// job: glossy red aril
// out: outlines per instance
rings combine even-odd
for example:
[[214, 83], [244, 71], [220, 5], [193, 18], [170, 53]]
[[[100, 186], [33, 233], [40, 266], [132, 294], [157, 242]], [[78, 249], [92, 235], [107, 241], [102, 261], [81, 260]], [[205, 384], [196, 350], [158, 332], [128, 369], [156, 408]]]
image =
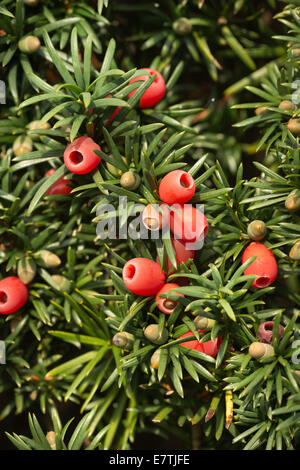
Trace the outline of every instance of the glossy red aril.
[[[160, 311], [166, 314], [171, 314], [174, 310], [178, 304], [178, 302], [173, 300], [161, 297], [159, 297], [161, 293], [162, 294], [168, 294], [170, 291], [179, 287], [179, 285], [174, 283], [166, 283], [158, 292], [156, 295], [156, 299], [157, 307]], [[172, 294], [184, 297], [184, 295], [173, 290]]]
[[264, 244], [257, 242], [252, 242], [244, 251], [242, 257], [242, 263], [245, 263], [250, 257], [256, 256], [256, 259], [245, 269], [244, 274], [247, 275], [255, 275], [260, 276], [252, 282], [252, 286], [256, 288], [263, 288], [268, 286], [272, 284], [275, 280], [277, 276], [278, 270], [277, 263], [274, 255], [271, 250], [267, 248]]
[[28, 290], [26, 285], [17, 277], [12, 276], [4, 278], [0, 282], [0, 314], [8, 315], [13, 313], [19, 309], [24, 306], [28, 299]]
[[195, 182], [192, 176], [188, 173], [182, 170], [174, 170], [163, 177], [159, 185], [159, 195], [161, 200], [167, 204], [171, 205], [176, 203], [183, 204], [189, 201], [193, 196], [195, 192]]
[[83, 136], [76, 139], [66, 147], [64, 154], [64, 161], [66, 166], [70, 172], [77, 174], [86, 174], [90, 172], [96, 168], [102, 159], [93, 151], [97, 150], [101, 150], [100, 146], [94, 142], [92, 138], [85, 136]]
[[[72, 183], [72, 181], [63, 177], [61, 177], [52, 185], [50, 187], [46, 192], [45, 194], [48, 196], [55, 195], [63, 195], [71, 193], [72, 189], [70, 186]], [[55, 169], [51, 169], [44, 175], [47, 177], [52, 175], [56, 171]]]
[[[207, 341], [203, 343], [199, 343], [197, 339], [181, 343], [182, 346], [202, 352], [212, 357], [215, 357], [218, 353], [219, 350], [222, 343], [222, 339], [221, 337], [217, 337], [214, 341], [210, 340]], [[184, 338], [189, 336], [193, 336], [195, 334], [191, 331], [190, 331], [180, 336], [180, 338]], [[200, 330], [199, 328], [198, 332], [199, 334], [208, 332], [205, 330]]]
[[174, 238], [187, 242], [193, 243], [202, 241], [205, 237], [207, 233], [208, 229], [208, 222], [204, 214], [199, 210], [192, 206], [188, 204], [174, 204], [170, 209], [170, 228], [174, 235]]
[[124, 265], [122, 273], [123, 280], [127, 288], [132, 292], [138, 295], [145, 296], [150, 296], [154, 295], [163, 287], [165, 279], [165, 275], [158, 263], [146, 258], [133, 258]]
[[[144, 68], [141, 70], [144, 70], [152, 76], [152, 75], [156, 74], [156, 77], [154, 81], [141, 97], [139, 106], [142, 108], [150, 108], [154, 106], [161, 101], [165, 94], [166, 90], [165, 82], [163, 76], [157, 71], [151, 68]], [[129, 83], [133, 83], [139, 81], [144, 81], [149, 80], [150, 76], [146, 74], [145, 75], [141, 75], [132, 79]], [[138, 88], [131, 92], [128, 96], [132, 96], [137, 90]], [[137, 85], [140, 86], [140, 83]]]

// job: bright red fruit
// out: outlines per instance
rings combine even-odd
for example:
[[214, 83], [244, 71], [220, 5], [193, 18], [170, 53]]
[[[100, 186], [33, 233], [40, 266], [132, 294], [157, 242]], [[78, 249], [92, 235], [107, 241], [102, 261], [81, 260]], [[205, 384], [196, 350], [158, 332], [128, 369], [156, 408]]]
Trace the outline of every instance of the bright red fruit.
[[102, 159], [93, 151], [96, 150], [101, 150], [100, 146], [94, 142], [92, 138], [85, 136], [83, 136], [76, 139], [66, 147], [64, 154], [64, 161], [66, 166], [70, 172], [77, 174], [86, 174], [90, 172], [96, 168]]
[[[217, 337], [214, 341], [210, 340], [203, 343], [199, 343], [197, 339], [181, 343], [182, 346], [202, 352], [212, 357], [215, 357], [218, 353], [219, 350], [222, 343], [222, 339], [221, 337]], [[190, 331], [179, 337], [183, 338], [194, 335], [192, 331]], [[204, 333], [206, 333], [206, 330], [198, 330], [199, 334]]]
[[27, 302], [28, 298], [28, 290], [26, 285], [17, 277], [12, 276], [4, 278], [0, 282], [0, 314], [6, 315], [11, 314], [20, 309]]
[[170, 209], [170, 230], [174, 233], [175, 237], [174, 238], [187, 242], [194, 243], [203, 240], [207, 233], [208, 229], [208, 222], [204, 214], [199, 210], [192, 206], [188, 204], [174, 204]]
[[127, 288], [132, 292], [138, 295], [145, 296], [150, 296], [154, 295], [163, 287], [165, 279], [165, 275], [158, 263], [146, 258], [134, 258], [126, 263], [123, 268], [122, 274], [123, 280]]
[[278, 270], [277, 263], [274, 254], [264, 244], [257, 242], [252, 242], [244, 251], [242, 257], [242, 263], [245, 263], [251, 256], [256, 256], [256, 259], [245, 269], [244, 274], [247, 275], [256, 275], [260, 277], [253, 281], [252, 286], [256, 288], [263, 288], [268, 286], [272, 284], [275, 280], [277, 276]]
[[195, 182], [192, 176], [188, 173], [182, 170], [174, 170], [163, 177], [160, 183], [159, 188], [159, 195], [161, 200], [167, 204], [171, 205], [175, 203], [183, 204], [189, 201], [193, 196], [195, 192]]
[[[178, 304], [178, 302], [173, 300], [170, 300], [166, 298], [159, 297], [160, 294], [166, 294], [170, 291], [179, 287], [179, 285], [174, 283], [166, 283], [158, 292], [155, 299], [157, 304], [158, 309], [162, 312], [166, 314], [171, 314]], [[171, 293], [179, 296], [184, 297], [184, 295], [175, 291]]]
[[[72, 181], [65, 178], [66, 177], [61, 177], [47, 190], [45, 194], [48, 196], [55, 195], [62, 195], [69, 194], [72, 190], [73, 189], [69, 186], [72, 184]], [[46, 178], [47, 176], [51, 176], [56, 171], [55, 169], [51, 169], [45, 174]]]
[[[142, 96], [140, 100], [140, 108], [150, 108], [156, 105], [164, 97], [166, 90], [165, 82], [163, 76], [157, 71], [153, 69], [149, 68], [143, 68], [142, 70], [148, 71], [150, 75], [157, 75], [154, 81]], [[149, 80], [150, 76], [145, 74], [134, 78], [128, 83], [133, 83], [137, 81], [144, 81]], [[128, 96], [132, 96], [137, 90], [138, 88], [131, 92]]]

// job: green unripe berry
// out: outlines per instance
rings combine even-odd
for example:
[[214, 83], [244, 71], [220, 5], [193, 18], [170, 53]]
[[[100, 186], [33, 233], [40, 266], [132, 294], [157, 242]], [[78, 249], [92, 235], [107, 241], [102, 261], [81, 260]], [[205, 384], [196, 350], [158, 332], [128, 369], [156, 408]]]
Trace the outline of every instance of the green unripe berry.
[[106, 165], [108, 170], [113, 176], [120, 177], [122, 174], [122, 170], [121, 170], [118, 168], [112, 165], [111, 163], [107, 162]]
[[19, 261], [17, 265], [17, 273], [19, 278], [24, 284], [28, 284], [34, 279], [36, 272], [36, 265], [33, 259], [28, 258], [24, 258], [20, 260]]
[[23, 52], [27, 54], [31, 54], [37, 52], [41, 46], [40, 41], [37, 37], [33, 36], [28, 36], [23, 38], [18, 42], [18, 46], [21, 52]]
[[34, 120], [29, 123], [27, 127], [30, 129], [28, 130], [44, 129], [48, 129], [50, 128], [50, 124], [47, 122], [42, 125], [40, 120]]
[[200, 316], [199, 315], [195, 317], [194, 322], [195, 325], [197, 329], [206, 330], [211, 330], [215, 324], [217, 322], [214, 320], [206, 317]]
[[151, 362], [151, 366], [155, 369], [158, 369], [159, 365], [159, 362], [161, 354], [161, 350], [159, 349], [158, 349], [152, 354], [150, 362]]
[[254, 241], [259, 241], [265, 238], [267, 231], [266, 226], [264, 222], [260, 220], [254, 220], [248, 225], [247, 232], [249, 236], [250, 239]]
[[284, 100], [280, 103], [279, 108], [279, 109], [286, 110], [294, 111], [296, 109], [296, 105], [292, 102], [288, 100]]
[[127, 332], [117, 332], [119, 333], [115, 334], [112, 340], [112, 342], [116, 347], [124, 349], [131, 349], [132, 346], [134, 341], [134, 336], [131, 334]]
[[57, 285], [59, 290], [63, 292], [69, 292], [71, 288], [71, 284], [69, 280], [65, 277], [61, 275], [52, 275], [51, 277], [53, 280]]
[[26, 136], [20, 136], [15, 139], [15, 140], [13, 144], [13, 152], [15, 156], [18, 156], [23, 155], [32, 151], [32, 141], [30, 137]]
[[249, 350], [249, 352], [250, 356], [257, 360], [260, 360], [268, 358], [274, 355], [274, 349], [272, 345], [265, 343], [258, 342], [254, 342], [250, 345]]
[[290, 132], [294, 135], [300, 135], [300, 119], [298, 118], [291, 118], [288, 122], [287, 127]]
[[39, 265], [45, 268], [53, 268], [58, 267], [61, 263], [61, 259], [55, 254], [48, 250], [41, 250], [34, 255], [34, 257]]
[[255, 113], [257, 116], [265, 114], [267, 111], [268, 113], [268, 108], [265, 106], [261, 107], [256, 108]]
[[293, 260], [300, 260], [300, 241], [299, 241], [294, 244], [289, 253], [289, 257]]
[[128, 171], [128, 172], [123, 173], [120, 180], [120, 183], [123, 188], [130, 190], [134, 190], [138, 188], [140, 184], [140, 178], [138, 174], [136, 172], [132, 171]]
[[163, 330], [161, 334], [159, 334], [159, 325], [157, 324], [150, 324], [145, 328], [144, 333], [145, 337], [150, 341], [155, 344], [162, 344], [166, 342], [168, 338], [169, 334], [167, 329], [163, 327]]
[[300, 190], [295, 189], [288, 195], [285, 201], [285, 208], [292, 212], [300, 209]]
[[182, 17], [181, 17], [173, 23], [173, 31], [179, 35], [185, 35], [189, 34], [192, 30], [192, 26], [193, 27], [191, 22], [188, 18]]

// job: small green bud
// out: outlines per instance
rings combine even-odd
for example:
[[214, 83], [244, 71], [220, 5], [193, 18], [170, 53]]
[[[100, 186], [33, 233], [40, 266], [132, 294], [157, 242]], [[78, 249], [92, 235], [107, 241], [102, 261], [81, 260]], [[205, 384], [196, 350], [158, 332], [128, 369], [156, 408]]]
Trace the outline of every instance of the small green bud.
[[128, 171], [128, 172], [123, 173], [120, 180], [120, 183], [123, 188], [130, 190], [134, 190], [138, 188], [140, 184], [140, 177], [136, 172], [132, 171]]
[[300, 241], [299, 241], [294, 244], [289, 253], [289, 257], [293, 260], [300, 260]]
[[291, 52], [294, 58], [295, 57], [299, 57], [300, 55], [300, 48], [295, 48], [291, 50]]
[[188, 18], [182, 17], [181, 17], [173, 23], [173, 31], [179, 35], [186, 35], [192, 32], [192, 27], [193, 27], [191, 22]]
[[20, 279], [24, 284], [28, 284], [34, 279], [36, 272], [36, 264], [33, 259], [29, 258], [24, 258], [20, 260], [19, 259], [17, 266], [17, 272], [18, 276]]
[[50, 128], [50, 124], [47, 122], [42, 125], [40, 120], [34, 120], [29, 123], [27, 127], [30, 129], [28, 130], [44, 129], [48, 129]]
[[215, 324], [217, 322], [214, 320], [206, 317], [200, 316], [199, 315], [195, 317], [194, 322], [195, 325], [197, 329], [206, 330], [211, 330]]
[[34, 257], [39, 265], [45, 268], [53, 268], [58, 267], [61, 263], [61, 259], [55, 254], [50, 251], [46, 250], [41, 250], [34, 255]]
[[292, 102], [288, 100], [284, 100], [280, 103], [279, 108], [279, 109], [286, 110], [294, 111], [296, 109], [296, 105]]
[[300, 135], [300, 119], [298, 118], [291, 118], [288, 122], [287, 127], [290, 132], [295, 136]]
[[25, 53], [30, 54], [34, 53], [38, 51], [40, 47], [40, 41], [37, 37], [33, 36], [27, 36], [18, 41], [18, 46], [20, 50], [20, 51]]
[[121, 170], [110, 163], [108, 161], [106, 164], [108, 170], [113, 176], [120, 177], [122, 174], [122, 170]]
[[13, 149], [12, 147], [15, 156], [19, 156], [28, 153], [32, 151], [32, 141], [30, 137], [26, 136], [20, 136], [15, 139], [15, 140], [13, 144]]
[[249, 352], [250, 356], [257, 360], [260, 360], [268, 358], [274, 355], [274, 349], [272, 345], [265, 343], [258, 342], [254, 342], [250, 345], [249, 350]]
[[115, 346], [124, 349], [131, 349], [135, 338], [134, 335], [124, 331], [125, 332], [120, 332], [114, 335], [112, 342]]
[[168, 330], [164, 328], [160, 336], [159, 331], [159, 325], [157, 324], [150, 324], [145, 328], [144, 333], [144, 334], [147, 339], [155, 344], [160, 344], [158, 345], [165, 343], [167, 340], [169, 335]]
[[295, 211], [300, 209], [300, 191], [296, 189], [295, 189], [288, 195], [285, 201], [285, 207], [290, 211]]
[[161, 354], [161, 350], [159, 349], [158, 349], [152, 354], [150, 362], [151, 362], [151, 366], [155, 369], [158, 369], [159, 365], [159, 362]]
[[65, 292], [69, 292], [71, 288], [71, 284], [69, 280], [64, 276], [60, 275], [52, 275], [51, 277], [53, 280], [58, 286], [58, 290]]
[[260, 220], [253, 220], [248, 226], [247, 231], [250, 239], [255, 241], [259, 241], [265, 238], [267, 231], [266, 226], [264, 222]]
[[50, 431], [46, 433], [46, 438], [52, 450], [56, 450], [56, 433], [54, 431]]
[[268, 113], [268, 108], [265, 106], [261, 107], [256, 108], [255, 113], [257, 116], [265, 114], [267, 111]]

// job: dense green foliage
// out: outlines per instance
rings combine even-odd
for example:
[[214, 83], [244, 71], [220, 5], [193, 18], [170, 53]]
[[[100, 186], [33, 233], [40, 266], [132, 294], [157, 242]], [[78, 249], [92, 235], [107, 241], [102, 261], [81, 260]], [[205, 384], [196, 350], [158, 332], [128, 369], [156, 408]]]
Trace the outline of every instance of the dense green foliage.
[[[107, 1], [2, 0], [0, 11], [0, 78], [6, 83], [6, 104], [0, 104], [0, 278], [19, 274], [29, 267], [34, 273], [29, 285], [29, 301], [20, 311], [0, 318], [0, 339], [6, 344], [6, 364], [0, 365], [1, 432], [14, 414], [29, 414], [30, 439], [18, 436], [18, 428], [9, 438], [18, 449], [48, 449], [47, 431], [55, 430], [57, 449], [132, 448], [138, 435], [152, 433], [167, 439], [175, 435], [190, 450], [192, 433], [194, 448], [227, 449], [291, 449], [299, 447], [300, 406], [299, 402], [300, 366], [291, 358], [298, 353], [292, 342], [300, 339], [298, 317], [300, 301], [299, 262], [289, 252], [300, 239], [300, 212], [288, 210], [284, 202], [292, 191], [300, 191], [299, 129], [290, 126], [291, 118], [298, 127], [297, 95], [300, 48], [300, 2], [254, 1], [160, 0], [156, 2]], [[116, 214], [130, 221], [132, 205], [158, 202], [158, 184], [163, 175], [178, 168], [188, 171], [196, 181], [196, 192], [191, 202], [203, 204], [210, 227], [203, 246], [191, 264], [177, 266], [170, 240], [99, 239], [96, 232], [101, 204], [112, 203]], [[158, 311], [153, 297], [140, 297], [131, 293], [122, 282], [122, 266], [133, 257], [158, 258], [165, 268], [167, 254], [176, 270], [167, 280], [185, 277], [190, 284], [179, 288], [178, 306], [170, 317]], [[280, 272], [272, 286], [260, 289], [251, 288], [254, 276], [245, 276], [241, 256], [250, 239], [246, 227], [255, 219], [263, 220], [268, 228], [264, 244], [274, 252]], [[87, 134], [100, 145], [102, 162], [91, 175], [70, 175], [63, 161], [64, 148], [74, 139]], [[199, 338], [193, 319], [197, 314], [215, 320], [213, 329], [200, 336], [202, 340], [223, 336], [222, 346], [216, 358], [181, 346], [178, 337], [190, 330]], [[161, 72], [166, 82], [166, 97], [152, 109], [139, 109], [139, 100], [154, 79], [139, 83], [138, 91], [127, 98], [136, 85], [129, 83], [142, 67], [151, 67]], [[257, 328], [264, 320], [274, 320], [273, 346], [276, 354], [264, 361], [257, 361], [248, 354], [249, 345], [257, 339]], [[161, 347], [158, 370], [151, 366], [151, 355], [159, 348], [144, 336], [144, 328], [153, 322], [168, 330], [169, 338]], [[76, 405], [78, 427], [66, 445], [59, 415], [71, 401]], [[65, 173], [73, 182], [71, 195], [45, 196], [49, 187]], [[133, 168], [142, 179], [138, 189], [131, 191], [120, 186], [120, 175]], [[20, 51], [18, 43], [27, 34], [38, 38], [41, 46], [32, 54]], [[124, 349], [116, 347], [111, 340], [118, 331], [133, 334], [133, 342]], [[41, 250], [47, 250], [59, 257], [60, 263], [52, 267], [42, 262]], [[229, 390], [233, 398], [233, 423], [228, 422]], [[120, 212], [119, 196], [127, 196], [127, 209]], [[279, 106], [285, 100], [297, 104], [286, 110]], [[111, 123], [106, 124], [117, 106], [122, 108]], [[279, 341], [279, 323], [285, 327], [284, 337]], [[52, 168], [59, 170], [49, 178], [44, 175]], [[39, 120], [39, 128], [32, 128], [31, 122]]]

